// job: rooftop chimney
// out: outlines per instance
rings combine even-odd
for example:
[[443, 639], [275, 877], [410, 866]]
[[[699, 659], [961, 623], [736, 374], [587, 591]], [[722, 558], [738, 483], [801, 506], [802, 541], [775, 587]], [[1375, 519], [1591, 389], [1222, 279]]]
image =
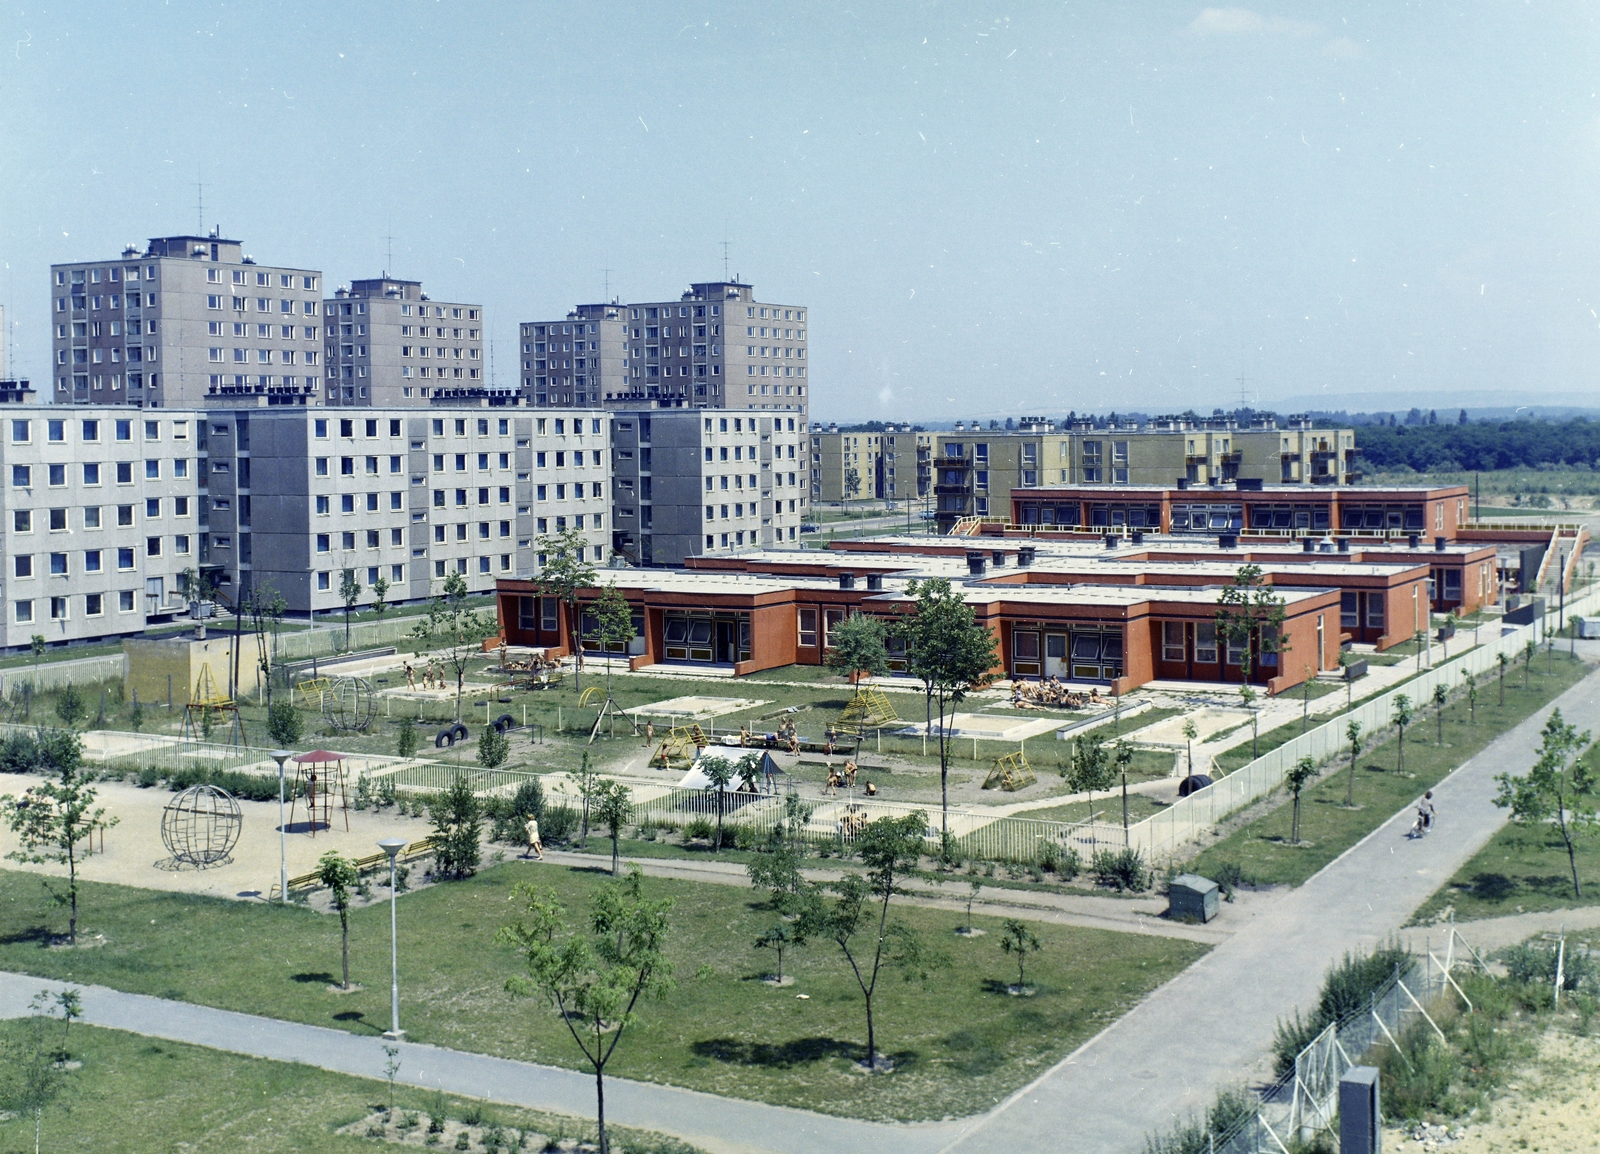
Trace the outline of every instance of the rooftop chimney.
[[985, 554], [981, 551], [968, 551], [966, 557], [970, 576], [980, 576], [984, 574], [986, 562]]
[[866, 587], [869, 592], [881, 592], [883, 588], [883, 575], [880, 573], [871, 573], [866, 576]]
[[1315, 542], [1311, 537], [1302, 538], [1302, 553], [1311, 553], [1315, 551]]
[[998, 569], [1004, 567], [1006, 555], [1004, 551], [1000, 550], [992, 550], [991, 556], [993, 567]]
[[1107, 549], [1113, 549], [1118, 546], [1119, 540], [1118, 536], [1113, 533], [1106, 533], [1104, 536], [1104, 544]]
[[1231, 549], [1236, 547], [1238, 543], [1238, 538], [1237, 534], [1227, 533], [1218, 535], [1218, 547], [1224, 549]]
[[1337, 552], [1345, 554], [1349, 554], [1349, 539], [1341, 535], [1337, 540]]
[[1018, 552], [1017, 563], [1018, 567], [1027, 567], [1032, 565], [1036, 557], [1036, 547], [1032, 546], [1020, 546]]
[[855, 586], [855, 575], [852, 573], [840, 573], [838, 578], [840, 590], [853, 590]]
[[1408, 534], [1408, 547], [1415, 550], [1419, 545], [1420, 535], [1416, 533]]
[[1434, 538], [1435, 550], [1441, 552], [1446, 550], [1447, 539], [1443, 536], [1437, 536]]

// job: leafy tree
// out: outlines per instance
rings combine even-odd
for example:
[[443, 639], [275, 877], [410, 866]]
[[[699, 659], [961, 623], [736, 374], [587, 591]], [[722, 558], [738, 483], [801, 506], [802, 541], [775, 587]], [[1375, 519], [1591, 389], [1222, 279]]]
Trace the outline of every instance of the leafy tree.
[[987, 627], [978, 623], [972, 609], [945, 578], [909, 582], [905, 592], [914, 602], [913, 613], [894, 624], [907, 646], [909, 671], [923, 683], [930, 722], [934, 700], [938, 705], [941, 788], [941, 827], [942, 853], [948, 856], [950, 839], [948, 817], [949, 736], [945, 718], [971, 691], [985, 683], [997, 662], [997, 639]]
[[605, 883], [598, 891], [586, 934], [573, 930], [553, 890], [518, 884], [512, 898], [525, 904], [523, 917], [499, 930], [498, 940], [518, 950], [528, 972], [506, 982], [513, 996], [541, 996], [555, 1007], [595, 1075], [600, 1154], [610, 1154], [604, 1107], [604, 1070], [628, 1028], [637, 1021], [636, 1008], [642, 1000], [663, 1000], [673, 987], [673, 967], [662, 949], [670, 926], [672, 899], [649, 900], [642, 895], [642, 873], [635, 867], [621, 880]]
[[330, 849], [319, 858], [317, 868], [317, 882], [329, 890], [332, 905], [339, 915], [342, 939], [342, 989], [350, 990], [349, 963], [349, 933], [348, 918], [351, 890], [360, 884], [360, 877], [355, 862]]
[[850, 873], [828, 887], [838, 896], [831, 905], [818, 901], [801, 920], [806, 935], [827, 936], [839, 946], [863, 995], [867, 1032], [867, 1071], [884, 1069], [877, 1056], [873, 999], [884, 964], [898, 969], [906, 979], [926, 981], [932, 970], [949, 964], [948, 958], [926, 948], [912, 928], [888, 920], [891, 897], [904, 892], [898, 880], [917, 865], [924, 845], [927, 825], [925, 814], [919, 811], [899, 818], [887, 817], [868, 823], [857, 836], [856, 853], [866, 867], [866, 874]]
[[339, 594], [343, 603], [345, 628], [344, 649], [348, 651], [350, 647], [350, 620], [352, 611], [364, 589], [353, 568], [345, 568], [341, 575]]
[[81, 851], [95, 832], [114, 827], [120, 820], [94, 804], [98, 794], [91, 784], [96, 774], [82, 772], [82, 748], [80, 736], [70, 731], [40, 729], [36, 736], [40, 768], [55, 777], [30, 787], [20, 799], [13, 795], [0, 796], [0, 815], [19, 840], [19, 848], [6, 854], [8, 859], [31, 864], [63, 864], [69, 869], [65, 896], [51, 890], [57, 902], [71, 907], [67, 943], [76, 945], [80, 885], [76, 869]]
[[1433, 691], [1432, 700], [1436, 710], [1436, 718], [1438, 734], [1438, 744], [1443, 746], [1443, 712], [1448, 699], [1448, 690], [1442, 683], [1435, 686]]
[[[614, 578], [587, 607], [583, 617], [588, 619], [589, 628], [585, 635], [586, 639], [598, 641], [603, 657], [609, 644], [630, 642], [635, 635], [632, 612], [625, 598], [617, 588]], [[606, 689], [608, 700], [611, 695], [611, 662], [606, 660]]]
[[499, 629], [496, 621], [488, 614], [466, 608], [469, 592], [464, 578], [459, 572], [450, 572], [443, 581], [442, 594], [433, 598], [425, 615], [413, 629], [413, 635], [422, 646], [441, 650], [444, 663], [455, 675], [457, 686], [455, 717], [460, 719], [465, 673], [470, 660], [481, 651], [481, 643]]
[[1510, 660], [1507, 654], [1502, 651], [1497, 654], [1499, 694], [1498, 705], [1504, 707], [1504, 683], [1505, 673]]
[[1535, 641], [1529, 640], [1525, 643], [1522, 653], [1523, 657], [1525, 680], [1525, 690], [1529, 688], [1532, 662], [1536, 654], [1537, 646]]
[[[276, 656], [276, 643], [278, 628], [287, 609], [287, 601], [268, 580], [248, 589], [239, 611], [248, 616], [257, 648], [257, 665], [269, 712], [272, 704], [272, 671]], [[272, 638], [270, 646], [268, 640], [269, 632]]]
[[[0, 1112], [21, 1117], [32, 1116], [35, 1122], [35, 1151], [39, 1151], [43, 1112], [62, 1091], [69, 1068], [64, 1061], [67, 1032], [72, 1016], [77, 1016], [79, 991], [69, 990], [55, 996], [47, 989], [39, 992], [29, 1003], [29, 1016], [25, 1027], [0, 1040]], [[63, 1009], [64, 1016], [59, 1037], [55, 1029], [55, 1008]]]
[[417, 731], [411, 720], [407, 718], [402, 723], [399, 729], [396, 741], [396, 755], [401, 758], [409, 758], [415, 755], [419, 741]]
[[1292, 793], [1293, 803], [1291, 844], [1300, 844], [1301, 812], [1301, 796], [1303, 788], [1315, 775], [1315, 764], [1311, 756], [1304, 756], [1292, 765], [1286, 775], [1286, 781]]
[[378, 620], [381, 621], [387, 606], [387, 595], [391, 587], [390, 582], [380, 575], [372, 584], [372, 590], [373, 596], [372, 607]]
[[1252, 760], [1258, 756], [1258, 749], [1257, 751], [1259, 712], [1253, 707], [1258, 694], [1249, 684], [1241, 684], [1239, 692], [1242, 707], [1250, 714], [1252, 728]]
[[1241, 650], [1241, 684], [1248, 683], [1256, 654], [1265, 655], [1287, 652], [1288, 646], [1283, 630], [1286, 614], [1283, 600], [1273, 593], [1259, 565], [1247, 564], [1238, 569], [1231, 584], [1224, 588], [1219, 598], [1216, 619], [1218, 633], [1228, 644]]
[[1397, 770], [1404, 773], [1404, 748], [1405, 730], [1414, 718], [1414, 710], [1409, 696], [1403, 693], [1395, 694], [1392, 705], [1392, 718], [1397, 731]]
[[47, 643], [46, 638], [40, 634], [33, 634], [30, 639], [30, 650], [34, 658], [35, 680], [35, 687], [38, 683], [38, 670], [39, 664], [46, 651]]
[[580, 843], [586, 851], [589, 826], [591, 802], [603, 784], [603, 780], [591, 769], [588, 752], [584, 751], [581, 756], [580, 766], [577, 770], [568, 772], [567, 776], [576, 787], [582, 800]]
[[619, 843], [621, 832], [632, 816], [633, 806], [630, 789], [622, 783], [617, 781], [608, 781], [601, 788], [596, 798], [596, 818], [607, 827], [612, 846], [612, 876], [620, 876], [620, 854]]
[[1591, 734], [1565, 722], [1557, 707], [1544, 725], [1538, 757], [1528, 773], [1520, 777], [1505, 773], [1495, 776], [1500, 788], [1494, 804], [1510, 809], [1513, 819], [1528, 825], [1547, 826], [1553, 821], [1567, 851], [1575, 899], [1581, 898], [1581, 887], [1576, 862], [1576, 838], [1596, 832], [1597, 824], [1595, 797], [1597, 779], [1586, 758], [1574, 756], [1590, 744]]
[[143, 704], [138, 701], [136, 696], [128, 718], [130, 726], [136, 733], [141, 731], [145, 720], [145, 714]]
[[485, 728], [479, 740], [477, 755], [478, 763], [485, 769], [494, 769], [505, 763], [510, 753], [510, 739], [496, 728], [490, 726]]
[[1353, 807], [1353, 788], [1358, 757], [1362, 749], [1362, 724], [1358, 721], [1351, 720], [1347, 725], [1346, 734], [1350, 747], [1350, 759], [1346, 806]]
[[1073, 792], [1088, 792], [1090, 820], [1093, 821], [1093, 796], [1096, 791], [1110, 791], [1114, 780], [1114, 770], [1106, 750], [1097, 737], [1091, 735], [1075, 738], [1070, 764], [1061, 771]]
[[1475, 725], [1475, 714], [1478, 691], [1476, 676], [1469, 672], [1464, 672], [1464, 683], [1466, 687], [1469, 707], [1469, 724]]
[[1186, 717], [1182, 727], [1182, 733], [1185, 738], [1186, 748], [1186, 758], [1189, 776], [1193, 776], [1192, 742], [1198, 734], [1197, 726], [1192, 717]]
[[799, 924], [779, 920], [756, 938], [753, 944], [757, 948], [769, 948], [775, 951], [777, 959], [777, 968], [775, 979], [779, 985], [783, 985], [783, 960], [786, 949], [802, 947], [806, 941]]
[[434, 796], [429, 807], [432, 826], [436, 870], [442, 877], [470, 877], [479, 865], [482, 804], [468, 783], [465, 773], [456, 772], [449, 788]]
[[1113, 774], [1120, 778], [1122, 790], [1122, 805], [1125, 840], [1129, 824], [1127, 782], [1127, 774], [1134, 760], [1135, 752], [1126, 740], [1119, 739], [1113, 748], [1111, 757]]
[[711, 791], [716, 801], [717, 826], [713, 848], [714, 852], [719, 851], [722, 843], [723, 823], [727, 787], [732, 782], [736, 769], [735, 765], [727, 758], [716, 755], [701, 756], [698, 765], [708, 781], [707, 789]]
[[575, 690], [581, 692], [581, 677], [583, 656], [578, 619], [579, 591], [596, 586], [598, 578], [594, 566], [587, 561], [588, 549], [584, 535], [574, 528], [568, 528], [553, 536], [540, 536], [536, 542], [536, 552], [546, 558], [532, 581], [545, 595], [556, 598], [563, 608], [566, 622], [566, 636], [571, 640], [575, 661]]
[[879, 618], [852, 610], [847, 617], [833, 629], [831, 646], [824, 660], [829, 667], [843, 674], [851, 684], [855, 684], [862, 673], [872, 676], [882, 676], [889, 671], [885, 626]]
[[302, 718], [291, 700], [280, 699], [271, 703], [268, 708], [267, 723], [268, 734], [279, 749], [292, 748], [300, 739], [303, 729]]
[[969, 936], [972, 932], [972, 906], [984, 887], [982, 878], [975, 875], [969, 879], [969, 893], [966, 899], [966, 908], [967, 918], [965, 931]]
[[59, 719], [69, 728], [75, 728], [78, 722], [83, 719], [87, 709], [81, 695], [72, 682], [68, 681], [67, 685], [59, 692], [55, 706], [55, 711]]
[[801, 872], [803, 856], [782, 831], [775, 829], [766, 848], [753, 856], [746, 866], [752, 887], [769, 892], [772, 907], [779, 915], [795, 914], [808, 887]]
[[1009, 918], [1004, 920], [1002, 936], [1000, 943], [1003, 953], [1015, 956], [1019, 967], [1018, 983], [1013, 988], [1015, 992], [1021, 993], [1025, 990], [1024, 979], [1024, 968], [1027, 955], [1042, 950], [1042, 944], [1039, 939], [1024, 922], [1018, 919]]

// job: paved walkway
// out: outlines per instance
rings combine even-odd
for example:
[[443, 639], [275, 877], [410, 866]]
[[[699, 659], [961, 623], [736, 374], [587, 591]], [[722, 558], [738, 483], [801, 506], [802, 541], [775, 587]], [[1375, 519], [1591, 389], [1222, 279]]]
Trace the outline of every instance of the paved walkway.
[[[957, 1123], [894, 1127], [843, 1120], [660, 1086], [609, 1080], [608, 1112], [618, 1121], [671, 1132], [713, 1151], [841, 1152], [894, 1150], [918, 1154], [1001, 1154], [1065, 1149], [1137, 1153], [1149, 1134], [1205, 1107], [1218, 1086], [1269, 1074], [1267, 1049], [1277, 1019], [1313, 1003], [1326, 968], [1349, 949], [1378, 944], [1499, 829], [1506, 815], [1492, 804], [1494, 774], [1531, 763], [1546, 710], [1499, 738], [1435, 789], [1440, 827], [1427, 839], [1408, 841], [1409, 811], [1398, 814], [1304, 885], [1251, 904], [1239, 915], [1245, 923], [1211, 953], [989, 1114]], [[381, 1076], [380, 1042], [344, 1033], [92, 988], [84, 991], [87, 1021], [151, 1035], [374, 1077]], [[592, 1112], [592, 1081], [580, 1073], [407, 1044], [399, 1081], [584, 1116]], [[1590, 676], [1556, 702], [1570, 721], [1600, 733], [1600, 676]], [[23, 1013], [29, 996], [52, 983], [24, 976], [0, 975], [0, 1016]]]

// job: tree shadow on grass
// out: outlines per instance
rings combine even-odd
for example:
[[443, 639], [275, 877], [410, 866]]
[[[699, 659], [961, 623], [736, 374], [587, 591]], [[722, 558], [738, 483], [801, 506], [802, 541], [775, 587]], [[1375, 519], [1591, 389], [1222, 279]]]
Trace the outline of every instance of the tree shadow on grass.
[[1483, 902], [1499, 903], [1509, 900], [1518, 889], [1518, 883], [1508, 876], [1498, 873], [1476, 873], [1466, 888], [1472, 897]]
[[19, 944], [31, 944], [35, 943], [48, 946], [55, 936], [46, 926], [33, 926], [17, 930], [11, 933], [0, 936], [0, 946]]
[[382, 1026], [366, 1021], [363, 1011], [349, 1010], [332, 1015], [332, 1020], [342, 1023], [348, 1026], [358, 1026], [370, 1031], [375, 1035], [384, 1033]]
[[778, 1043], [764, 1043], [725, 1038], [702, 1040], [692, 1044], [691, 1049], [697, 1056], [731, 1064], [785, 1069], [812, 1064], [829, 1058], [838, 1057], [864, 1061], [865, 1048], [855, 1043], [826, 1037], [809, 1037]]
[[340, 980], [330, 973], [324, 972], [302, 972], [290, 976], [292, 981], [304, 984], [335, 984]]

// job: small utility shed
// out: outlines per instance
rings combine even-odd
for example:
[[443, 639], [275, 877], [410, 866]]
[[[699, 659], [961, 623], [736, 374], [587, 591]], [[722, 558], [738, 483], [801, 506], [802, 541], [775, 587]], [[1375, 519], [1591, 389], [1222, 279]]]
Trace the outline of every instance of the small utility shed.
[[1173, 918], [1193, 919], [1207, 923], [1217, 915], [1219, 888], [1216, 882], [1194, 874], [1183, 874], [1174, 879], [1169, 885], [1169, 916]]

